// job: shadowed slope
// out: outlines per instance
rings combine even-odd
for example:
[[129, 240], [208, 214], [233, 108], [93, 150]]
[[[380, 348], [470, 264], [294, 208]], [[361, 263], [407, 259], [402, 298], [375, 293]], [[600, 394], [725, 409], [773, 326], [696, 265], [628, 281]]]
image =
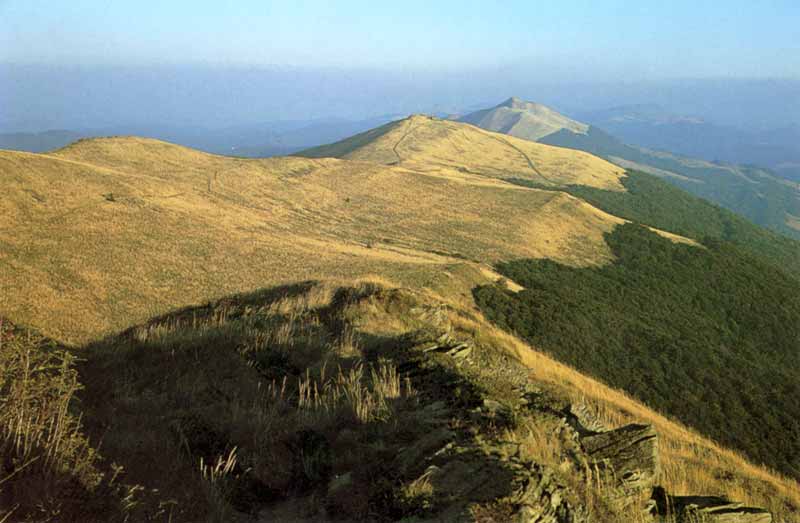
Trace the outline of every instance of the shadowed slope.
[[[89, 455], [95, 479], [78, 504], [60, 485], [45, 485], [46, 507], [80, 509], [76, 521], [382, 521], [421, 518], [425, 521], [510, 521], [526, 507], [544, 511], [559, 507], [577, 515], [549, 521], [644, 522], [643, 504], [619, 505], [613, 502], [613, 480], [587, 468], [576, 430], [563, 416], [593, 419], [598, 430], [630, 423], [651, 423], [658, 438], [658, 462], [652, 480], [676, 495], [716, 494], [771, 510], [778, 521], [794, 521], [800, 504], [796, 483], [759, 468], [608, 387], [561, 364], [493, 327], [478, 312], [419, 290], [389, 288], [365, 280], [342, 286], [311, 282], [267, 289], [173, 312], [84, 347], [78, 368], [83, 387], [73, 405], [81, 416], [75, 435], [100, 447], [100, 455]], [[229, 465], [216, 477], [200, 471], [221, 457]], [[24, 486], [25, 470], [3, 488]]]

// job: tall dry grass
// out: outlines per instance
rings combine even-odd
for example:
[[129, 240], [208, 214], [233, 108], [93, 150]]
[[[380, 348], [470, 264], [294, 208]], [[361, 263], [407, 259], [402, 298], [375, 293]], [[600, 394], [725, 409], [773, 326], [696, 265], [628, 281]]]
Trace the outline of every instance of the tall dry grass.
[[335, 375], [327, 379], [324, 367], [320, 379], [313, 379], [308, 371], [305, 378], [298, 383], [298, 406], [301, 412], [315, 416], [348, 416], [362, 423], [368, 423], [374, 421], [386, 421], [392, 413], [392, 402], [402, 397], [408, 398], [414, 394], [408, 381], [402, 382], [395, 366], [388, 362], [382, 361], [376, 367], [372, 367], [367, 371], [363, 363], [358, 363], [347, 371], [339, 367]]
[[96, 467], [97, 453], [83, 435], [80, 417], [73, 412], [74, 395], [81, 388], [74, 365], [76, 359], [71, 353], [61, 350], [32, 333], [15, 329], [0, 319], [0, 521], [11, 521], [27, 517], [48, 518], [71, 509], [65, 505], [75, 504], [82, 494], [97, 491], [105, 477]]

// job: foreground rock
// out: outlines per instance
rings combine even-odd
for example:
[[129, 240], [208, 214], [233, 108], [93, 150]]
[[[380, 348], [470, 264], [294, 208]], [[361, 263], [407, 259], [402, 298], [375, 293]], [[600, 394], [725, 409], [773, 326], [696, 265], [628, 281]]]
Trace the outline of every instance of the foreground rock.
[[469, 515], [464, 509], [468, 504], [493, 502], [508, 509], [494, 514], [482, 514], [488, 520], [521, 523], [589, 523], [584, 507], [575, 507], [568, 500], [568, 489], [557, 480], [552, 470], [534, 463], [524, 462], [514, 458], [508, 459], [497, 456], [475, 456], [464, 453], [440, 467], [432, 467], [425, 473], [439, 498], [449, 500], [450, 508], [439, 515], [441, 521], [473, 521], [475, 514]]
[[606, 473], [613, 485], [624, 494], [651, 488], [658, 474], [658, 456], [657, 435], [652, 426], [632, 424], [621, 428], [583, 437], [581, 443], [593, 468]]
[[732, 502], [725, 498], [713, 496], [674, 496], [667, 494], [663, 488], [658, 487], [653, 490], [653, 514], [657, 522], [684, 523], [771, 523], [773, 519], [771, 514], [763, 509], [745, 506], [741, 503]]

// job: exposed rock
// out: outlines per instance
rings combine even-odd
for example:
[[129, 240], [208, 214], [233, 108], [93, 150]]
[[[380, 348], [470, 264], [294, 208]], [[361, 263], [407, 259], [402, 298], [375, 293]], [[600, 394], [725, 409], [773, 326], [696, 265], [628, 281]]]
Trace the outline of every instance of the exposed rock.
[[584, 403], [570, 404], [567, 408], [565, 413], [571, 425], [583, 436], [607, 431], [608, 429]]
[[406, 448], [397, 455], [396, 462], [399, 469], [402, 473], [406, 473], [423, 463], [426, 457], [430, 456], [450, 443], [454, 440], [454, 433], [446, 428], [438, 428], [429, 432], [421, 438], [412, 446]]
[[422, 353], [437, 352], [444, 353], [458, 360], [463, 360], [468, 358], [472, 353], [473, 348], [469, 343], [459, 342], [446, 333], [439, 337], [434, 344], [422, 349]]
[[566, 499], [566, 487], [555, 481], [549, 469], [533, 464], [522, 477], [517, 490], [511, 500], [515, 505], [519, 506], [516, 516], [516, 523], [581, 523], [589, 521], [583, 509], [573, 507]]
[[461, 344], [458, 348], [454, 348], [448, 351], [448, 355], [450, 355], [454, 358], [458, 360], [462, 360], [467, 358], [471, 355], [472, 351], [472, 347], [471, 347], [466, 344]]
[[442, 521], [468, 520], [465, 510], [469, 504], [499, 501], [514, 508], [512, 521], [520, 523], [583, 523], [588, 521], [582, 509], [576, 509], [567, 500], [567, 489], [555, 480], [551, 470], [536, 464], [507, 461], [498, 456], [488, 456], [475, 452], [460, 455], [440, 467], [432, 466], [425, 473], [434, 489], [439, 502], [449, 506], [440, 516]]
[[632, 424], [613, 430], [587, 436], [581, 438], [581, 444], [586, 453], [590, 466], [604, 473], [606, 478], [618, 492], [616, 496], [624, 498], [653, 486], [658, 470], [658, 456], [657, 435], [652, 426]]
[[441, 467], [432, 467], [426, 471], [437, 497], [450, 501], [487, 502], [503, 497], [507, 491], [508, 485], [513, 480], [513, 475], [503, 464], [500, 460], [485, 459], [481, 456], [465, 456], [449, 461]]
[[675, 523], [771, 523], [773, 519], [771, 514], [763, 509], [745, 506], [741, 503], [732, 502], [725, 498], [713, 496], [676, 496], [668, 495], [663, 487], [657, 487], [653, 490], [654, 514], [656, 521]]

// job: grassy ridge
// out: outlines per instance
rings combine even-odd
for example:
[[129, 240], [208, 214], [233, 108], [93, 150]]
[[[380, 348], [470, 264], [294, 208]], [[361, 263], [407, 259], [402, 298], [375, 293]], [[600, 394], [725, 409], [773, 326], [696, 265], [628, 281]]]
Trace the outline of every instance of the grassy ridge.
[[491, 285], [475, 289], [475, 299], [489, 318], [566, 362], [629, 392], [653, 407], [676, 417], [715, 439], [745, 451], [752, 458], [799, 478], [800, 472], [800, 405], [794, 400], [800, 392], [800, 284], [790, 276], [727, 242], [708, 241], [705, 249], [673, 243], [633, 224], [618, 227], [606, 237], [618, 261], [600, 268], [576, 269], [548, 261], [522, 260], [499, 265], [500, 272], [527, 288], [516, 295]]
[[[317, 278], [352, 278], [374, 273], [409, 286], [433, 286], [432, 281], [452, 282], [449, 273], [467, 270], [479, 275], [478, 265], [504, 259], [548, 257], [579, 265], [606, 261], [611, 254], [601, 236], [620, 221], [564, 193], [536, 191], [477, 176], [455, 178], [454, 171], [427, 173], [361, 162], [291, 158], [245, 160], [216, 156], [140, 137], [84, 140], [52, 155], [0, 151], [0, 176], [4, 190], [0, 203], [0, 311], [16, 322], [38, 328], [41, 333], [67, 343], [77, 343], [121, 329], [177, 307], [274, 284]], [[471, 283], [458, 290], [469, 294]]]
[[[655, 176], [637, 171], [628, 171], [628, 176], [621, 181], [628, 192], [608, 191], [585, 186], [571, 185], [564, 190], [613, 215], [664, 230], [697, 239], [713, 238], [731, 242], [745, 250], [793, 273], [800, 275], [800, 243], [776, 233], [757, 226], [734, 213], [673, 186]], [[522, 179], [512, 179], [513, 182], [524, 186], [543, 187]]]
[[620, 179], [624, 173], [623, 169], [601, 158], [577, 150], [551, 146], [507, 135], [486, 131], [473, 125], [417, 115], [330, 145], [299, 152], [297, 156], [315, 157], [329, 156], [388, 165], [397, 165], [417, 171], [464, 177], [479, 176], [488, 184], [488, 179], [505, 179], [512, 176], [526, 179], [552, 187], [579, 184], [612, 190], [622, 190]]

